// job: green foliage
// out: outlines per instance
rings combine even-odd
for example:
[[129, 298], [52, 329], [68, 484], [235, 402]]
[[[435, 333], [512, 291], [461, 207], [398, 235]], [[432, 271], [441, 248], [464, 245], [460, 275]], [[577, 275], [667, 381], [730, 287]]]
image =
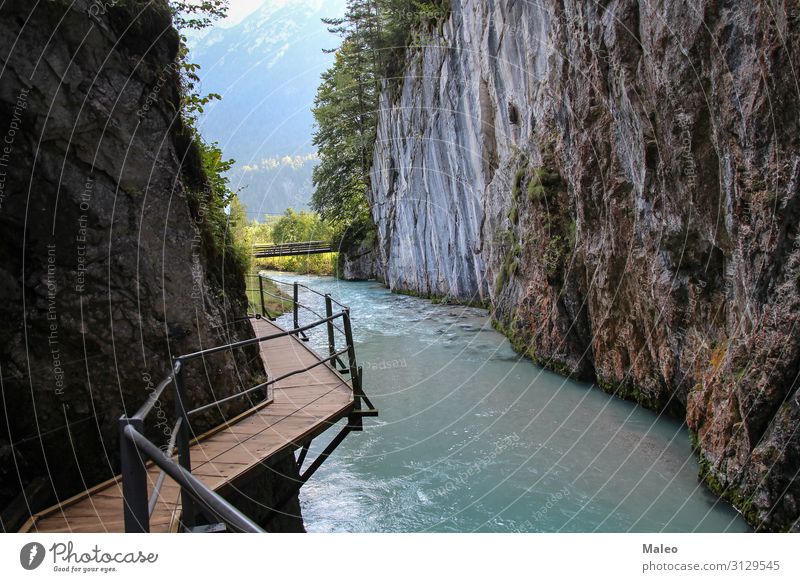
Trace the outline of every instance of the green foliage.
[[199, 73], [200, 65], [186, 61], [188, 50], [182, 41], [180, 52], [182, 56], [181, 65], [181, 73], [184, 89], [181, 106], [183, 114], [185, 120], [190, 121], [192, 125], [196, 124], [197, 116], [203, 113], [205, 105], [213, 101], [221, 99], [220, 95], [216, 93], [211, 93], [203, 95], [196, 92], [196, 88], [200, 81]]
[[538, 180], [532, 179], [528, 183], [527, 190], [527, 194], [529, 201], [534, 202], [538, 202], [542, 200], [544, 196], [544, 189], [541, 183]]
[[523, 181], [527, 178], [527, 198], [530, 203], [538, 206], [535, 213], [539, 218], [547, 237], [542, 258], [548, 280], [552, 285], [563, 286], [563, 276], [572, 255], [576, 241], [576, 225], [569, 211], [569, 204], [566, 185], [556, 167], [554, 149], [556, 143], [552, 140], [546, 140], [542, 147], [541, 156], [541, 164], [531, 169], [524, 168], [525, 178], [515, 177], [515, 186], [518, 180], [520, 188]]
[[511, 234], [510, 241], [510, 250], [504, 255], [500, 270], [495, 281], [495, 285], [494, 289], [495, 295], [499, 295], [508, 283], [518, 272], [520, 264], [520, 256], [522, 252], [522, 248], [512, 231], [507, 231]]
[[304, 210], [299, 212], [290, 208], [285, 211], [284, 215], [277, 219], [272, 226], [272, 242], [279, 243], [301, 242], [313, 240], [330, 240], [332, 232], [331, 227], [315, 214]]
[[292, 309], [293, 305], [292, 298], [285, 292], [274, 282], [265, 278], [259, 282], [259, 275], [256, 273], [251, 273], [247, 275], [247, 287], [246, 291], [248, 300], [248, 313], [260, 313], [266, 316], [275, 317]]
[[[197, 115], [204, 113], [204, 106], [212, 101], [222, 99], [218, 93], [211, 93], [204, 95], [198, 93], [197, 88], [200, 84], [199, 65], [188, 60], [189, 51], [186, 36], [181, 33], [178, 63], [183, 87], [181, 109], [182, 116], [192, 127], [196, 126]], [[215, 21], [226, 16], [228, 8], [228, 0], [204, 0], [200, 1], [178, 0], [170, 0], [169, 4], [174, 26], [181, 32], [185, 30], [198, 30], [208, 27]]]
[[206, 251], [212, 273], [220, 271], [219, 283], [223, 287], [232, 286], [232, 282], [241, 283], [244, 275], [250, 269], [251, 249], [246, 230], [247, 220], [245, 209], [229, 186], [229, 178], [225, 175], [234, 161], [223, 159], [221, 150], [216, 143], [209, 144], [203, 141], [197, 132], [191, 127], [191, 133], [201, 161], [202, 173], [202, 187], [187, 187], [187, 195], [196, 225], [206, 238]]
[[543, 259], [545, 264], [545, 272], [548, 278], [553, 278], [557, 276], [561, 269], [565, 258], [571, 249], [567, 245], [564, 237], [560, 235], [553, 235], [548, 241]]
[[559, 188], [564, 185], [558, 172], [551, 170], [544, 165], [535, 169], [532, 174], [528, 184], [528, 197], [531, 202], [541, 202], [547, 197], [548, 193], [556, 193]]
[[180, 0], [170, 0], [170, 6], [173, 16], [173, 25], [179, 30], [184, 30], [188, 29], [199, 30], [210, 26], [215, 20], [224, 18], [227, 13], [229, 3], [228, 0], [204, 0], [200, 1]]
[[368, 249], [374, 249], [377, 243], [378, 233], [377, 228], [369, 217], [364, 217], [345, 226], [341, 225], [335, 230], [332, 241], [333, 247], [338, 250], [338, 254], [336, 270], [337, 274], [343, 273], [345, 269], [344, 261], [347, 256], [356, 256]]
[[238, 265], [237, 271], [248, 272], [252, 267], [252, 243], [249, 236], [248, 223], [246, 209], [237, 196], [233, 196], [230, 200], [228, 218], [228, 231], [230, 239], [229, 248], [234, 260]]
[[[577, 372], [566, 363], [550, 357], [541, 357], [536, 350], [535, 340], [531, 338], [528, 326], [520, 317], [518, 311], [514, 311], [502, 319], [493, 318], [491, 324], [497, 331], [507, 337], [515, 351], [530, 358], [536, 365], [550, 370], [565, 377], [577, 377]], [[496, 317], [499, 312], [495, 312]]]
[[509, 220], [514, 224], [518, 224], [519, 212], [518, 207], [515, 201], [511, 207], [508, 214]]
[[369, 213], [366, 194], [369, 187], [369, 171], [372, 161], [372, 150], [375, 139], [375, 123], [376, 94], [374, 81], [368, 72], [360, 76], [358, 72], [363, 66], [363, 55], [355, 43], [345, 42], [337, 54], [333, 67], [322, 74], [322, 82], [318, 90], [313, 111], [317, 126], [313, 141], [317, 148], [320, 160], [313, 173], [314, 192], [312, 198], [312, 206], [324, 219], [332, 223], [347, 224], [360, 220]]
[[518, 198], [519, 191], [526, 174], [527, 166], [523, 166], [516, 171], [512, 185], [512, 199], [516, 202]]
[[[235, 160], [224, 158], [222, 150], [217, 143], [206, 143], [197, 129], [197, 115], [202, 113], [204, 104], [221, 97], [216, 94], [202, 95], [197, 92], [199, 65], [189, 62], [186, 36], [182, 35], [176, 65], [180, 75], [181, 89], [181, 106], [180, 113], [185, 136], [199, 156], [201, 168], [193, 168], [189, 162], [184, 168], [184, 173], [189, 174], [187, 182], [187, 193], [196, 225], [207, 241], [206, 250], [209, 261], [211, 275], [218, 275], [221, 288], [244, 286], [244, 275], [249, 271], [251, 258], [251, 246], [247, 236], [245, 211], [234, 191], [230, 189], [228, 174]], [[169, 2], [175, 27], [180, 31], [188, 29], [198, 30], [207, 27], [216, 20], [225, 16], [228, 4], [227, 0], [204, 0], [200, 2], [191, 2], [187, 0], [174, 0]]]

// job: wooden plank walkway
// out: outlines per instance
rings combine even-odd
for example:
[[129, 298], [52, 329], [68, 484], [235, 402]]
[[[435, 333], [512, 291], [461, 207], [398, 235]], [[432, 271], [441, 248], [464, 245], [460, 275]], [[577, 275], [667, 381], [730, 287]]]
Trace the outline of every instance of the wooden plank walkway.
[[[191, 446], [192, 473], [214, 490], [241, 479], [267, 459], [286, 450], [299, 448], [303, 443], [318, 435], [347, 415], [354, 403], [352, 389], [343, 377], [326, 364], [290, 377], [275, 384], [271, 402], [259, 405], [200, 437]], [[32, 516], [22, 528], [20, 532], [124, 532], [121, 478], [118, 476]], [[320, 359], [303, 343], [292, 335], [260, 344], [262, 357], [271, 378], [311, 365]], [[151, 532], [177, 531], [180, 512], [180, 487], [166, 476], [151, 518]], [[257, 337], [283, 331], [271, 322], [262, 319], [252, 321]], [[151, 492], [161, 470], [153, 464], [148, 473]]]

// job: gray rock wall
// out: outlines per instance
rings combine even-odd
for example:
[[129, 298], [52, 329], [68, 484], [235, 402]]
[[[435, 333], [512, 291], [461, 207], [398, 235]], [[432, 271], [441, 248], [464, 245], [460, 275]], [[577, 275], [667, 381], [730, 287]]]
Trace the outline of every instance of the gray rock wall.
[[405, 77], [398, 89], [387, 87], [382, 96], [372, 179], [372, 203], [383, 272], [390, 288], [469, 301], [491, 299], [496, 323], [520, 350], [557, 371], [597, 381], [606, 391], [684, 416], [696, 437], [704, 479], [713, 490], [734, 502], [754, 524], [766, 529], [787, 530], [800, 515], [800, 454], [798, 376], [800, 365], [799, 301], [800, 135], [798, 88], [794, 75], [800, 61], [800, 8], [793, 2], [687, 2], [454, 0], [451, 16], [409, 50]]
[[[0, 8], [0, 111], [0, 194], [0, 291], [2, 401], [0, 415], [0, 508], [38, 475], [47, 478], [52, 500], [70, 495], [113, 474], [118, 468], [117, 420], [124, 412], [133, 413], [170, 369], [170, 357], [252, 336], [249, 324], [233, 322], [246, 314], [244, 284], [212, 237], [206, 219], [208, 190], [196, 145], [179, 117], [180, 86], [175, 62], [179, 44], [165, 2], [77, 2], [4, 2]], [[250, 386], [264, 373], [256, 350], [215, 356], [188, 366], [186, 385], [193, 402], [205, 403]], [[174, 414], [170, 392], [151, 416], [150, 436], [164, 440]], [[209, 415], [194, 424], [198, 434], [219, 419]], [[225, 409], [232, 414], [246, 402]]]

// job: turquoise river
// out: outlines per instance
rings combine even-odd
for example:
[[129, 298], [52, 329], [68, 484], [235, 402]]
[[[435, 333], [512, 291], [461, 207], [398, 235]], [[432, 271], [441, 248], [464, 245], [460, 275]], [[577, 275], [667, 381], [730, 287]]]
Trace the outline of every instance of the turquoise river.
[[[693, 532], [749, 531], [749, 526], [729, 505], [716, 499], [697, 479], [698, 465], [691, 451], [685, 424], [606, 394], [594, 385], [569, 380], [540, 368], [515, 353], [506, 339], [492, 329], [485, 310], [432, 303], [426, 300], [393, 294], [375, 282], [341, 282], [332, 278], [270, 274], [284, 281], [298, 280], [351, 306], [358, 361], [364, 368], [364, 389], [380, 410], [380, 418], [365, 418], [365, 431], [351, 434], [302, 489], [301, 504], [307, 530], [313, 532]], [[332, 429], [313, 444], [310, 459], [336, 433]], [[315, 298], [304, 291], [300, 301], [314, 304]], [[310, 339], [319, 346], [322, 333]], [[291, 317], [284, 315], [278, 321], [287, 324]]]

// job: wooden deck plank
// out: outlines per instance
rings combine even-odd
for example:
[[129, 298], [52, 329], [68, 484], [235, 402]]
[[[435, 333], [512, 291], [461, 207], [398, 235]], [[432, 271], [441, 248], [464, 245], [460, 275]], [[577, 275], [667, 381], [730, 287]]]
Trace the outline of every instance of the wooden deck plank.
[[[243, 478], [246, 474], [277, 453], [296, 448], [309, 439], [320, 434], [347, 415], [353, 404], [352, 390], [340, 374], [326, 364], [295, 375], [275, 384], [271, 403], [253, 408], [251, 413], [237, 417], [236, 422], [221, 426], [205, 435], [191, 447], [193, 473], [207, 485], [215, 490]], [[118, 476], [34, 516], [20, 531], [57, 532], [124, 532], [121, 489]], [[291, 335], [261, 344], [261, 355], [271, 378], [317, 363], [320, 359], [302, 342]], [[180, 508], [180, 491], [176, 483], [167, 477], [159, 494], [159, 500], [151, 517], [151, 531], [172, 531]], [[255, 320], [253, 326], [257, 337], [281, 331], [276, 325], [264, 320]], [[153, 465], [147, 472], [151, 491], [161, 471]]]

